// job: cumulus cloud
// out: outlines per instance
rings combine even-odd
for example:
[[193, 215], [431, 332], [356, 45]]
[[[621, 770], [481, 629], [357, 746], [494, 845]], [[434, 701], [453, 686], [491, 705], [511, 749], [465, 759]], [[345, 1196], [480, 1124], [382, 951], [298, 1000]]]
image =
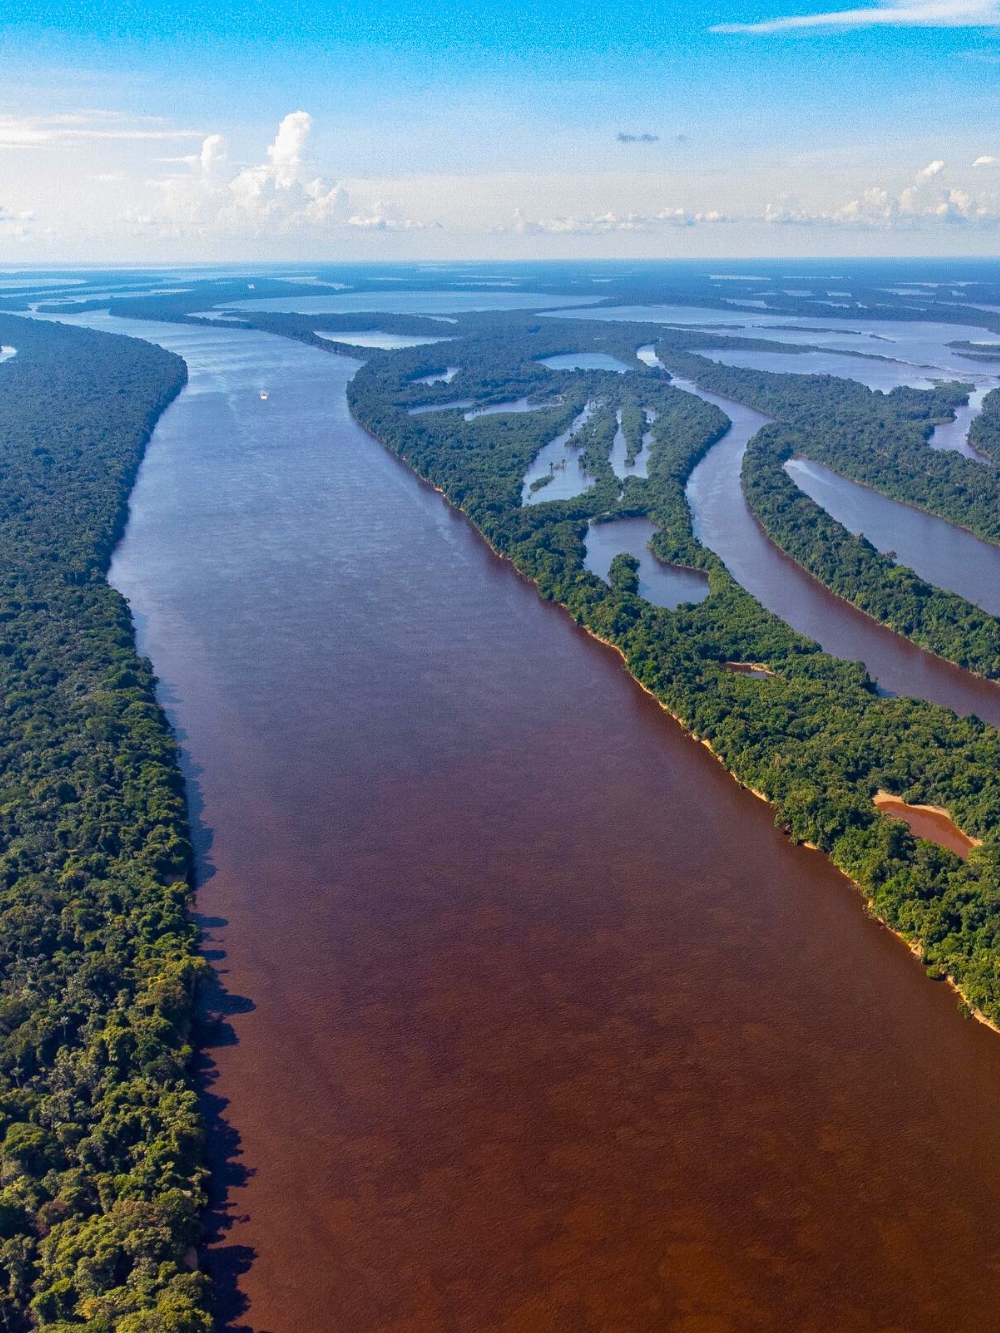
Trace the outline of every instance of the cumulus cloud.
[[345, 187], [315, 174], [308, 161], [308, 144], [313, 122], [308, 112], [298, 110], [285, 115], [264, 155], [265, 161], [239, 168], [231, 162], [226, 139], [217, 133], [204, 138], [198, 153], [172, 160], [185, 170], [148, 182], [159, 194], [159, 206], [129, 219], [135, 226], [158, 228], [162, 235], [209, 234], [236, 235], [283, 234], [300, 230], [337, 227], [387, 231], [418, 229], [424, 225], [402, 216], [388, 204], [354, 207]]
[[902, 4], [888, 0], [874, 6], [769, 19], [752, 23], [722, 23], [711, 28], [712, 32], [766, 34], [807, 29], [839, 29], [878, 26], [969, 27], [1000, 26], [1000, 6], [993, 0], [915, 0]]
[[579, 216], [565, 215], [548, 219], [530, 220], [519, 210], [515, 210], [509, 226], [495, 229], [520, 235], [595, 235], [619, 232], [648, 232], [671, 226], [691, 227], [701, 223], [717, 223], [730, 220], [719, 211], [694, 212], [679, 208], [666, 208], [654, 214], [620, 213], [609, 212]]
[[971, 164], [974, 168], [986, 166], [990, 166], [1000, 164], [1000, 158], [988, 155], [981, 155]]
[[793, 197], [786, 196], [767, 206], [764, 216], [765, 222], [781, 225], [845, 225], [865, 229], [910, 229], [940, 223], [968, 224], [973, 223], [996, 225], [1000, 217], [994, 210], [959, 187], [942, 187], [930, 184], [946, 169], [942, 161], [936, 160], [917, 173], [912, 184], [896, 194], [881, 186], [871, 187], [840, 207], [830, 211], [814, 211], [801, 207]]
[[624, 132], [619, 132], [616, 137], [618, 142], [625, 144], [636, 143], [653, 143], [659, 141], [659, 135], [647, 132], [637, 134]]
[[362, 230], [375, 231], [404, 231], [424, 229], [425, 223], [399, 216], [398, 210], [377, 201], [369, 211], [353, 215], [348, 218], [348, 225]]

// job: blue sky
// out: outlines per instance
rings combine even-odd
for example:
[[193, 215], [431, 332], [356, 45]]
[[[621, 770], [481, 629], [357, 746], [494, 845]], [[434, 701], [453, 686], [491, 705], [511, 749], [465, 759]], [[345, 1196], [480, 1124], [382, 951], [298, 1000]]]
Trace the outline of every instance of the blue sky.
[[396, 257], [437, 254], [516, 256], [868, 253], [995, 253], [1000, 232], [1000, 164], [976, 161], [1000, 155], [1000, 6], [976, 0], [912, 0], [839, 12], [805, 0], [712, 0], [706, 4], [556, 2], [520, 8], [429, 0], [357, 0], [349, 5], [289, 3], [272, 9], [234, 0], [213, 4], [8, 1], [0, 25], [0, 258]]

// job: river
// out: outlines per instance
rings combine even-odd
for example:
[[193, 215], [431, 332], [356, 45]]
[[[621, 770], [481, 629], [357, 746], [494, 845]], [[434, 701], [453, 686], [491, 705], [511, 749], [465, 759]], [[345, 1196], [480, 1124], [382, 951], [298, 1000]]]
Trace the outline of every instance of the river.
[[262, 1333], [880, 1333], [980, 1333], [1000, 1301], [1000, 1039], [960, 1013], [896, 939], [865, 916], [850, 885], [817, 853], [788, 844], [764, 804], [740, 788], [629, 679], [618, 660], [495, 558], [466, 522], [351, 421], [343, 392], [356, 363], [265, 334], [89, 318], [97, 326], [149, 336], [187, 358], [191, 383], [159, 423], [142, 467], [111, 578], [128, 597], [181, 743], [198, 826], [200, 911], [209, 955], [227, 992], [230, 1029], [212, 1049], [211, 1107], [240, 1139], [215, 1138], [229, 1158], [226, 1222], [206, 1258], [222, 1282], [236, 1278], [232, 1325]]
[[738, 582], [781, 619], [837, 657], [863, 662], [872, 678], [887, 692], [921, 698], [963, 714], [972, 713], [1000, 727], [1000, 685], [975, 677], [893, 633], [835, 595], [781, 552], [762, 531], [746, 504], [739, 476], [747, 442], [769, 419], [749, 407], [703, 390], [691, 382], [675, 376], [672, 383], [720, 407], [731, 418], [732, 427], [693, 470], [686, 489], [696, 536], [719, 556]]

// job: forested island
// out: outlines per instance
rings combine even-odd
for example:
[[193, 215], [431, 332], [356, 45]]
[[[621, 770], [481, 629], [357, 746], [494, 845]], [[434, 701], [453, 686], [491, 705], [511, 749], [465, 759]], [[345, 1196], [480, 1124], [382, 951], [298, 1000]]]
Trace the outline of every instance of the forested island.
[[[912, 699], [882, 698], [859, 666], [835, 660], [758, 605], [694, 537], [683, 489], [687, 477], [728, 424], [723, 414], [645, 368], [625, 377], [581, 371], [565, 382], [563, 409], [467, 422], [456, 412], [410, 416], [407, 408], [428, 392], [414, 381], [435, 368], [427, 349], [372, 357], [351, 383], [350, 402], [360, 421], [467, 513], [494, 546], [583, 625], [621, 651], [632, 674], [716, 754], [743, 783], [767, 797], [791, 837], [820, 847], [860, 886], [872, 909], [910, 942], [934, 977], [952, 976], [970, 1005], [992, 1020], [1000, 1019], [1000, 919], [994, 906], [1000, 882], [996, 833], [1000, 804], [1000, 738], [994, 728]], [[521, 506], [521, 476], [543, 442], [568, 425], [584, 400], [656, 407], [649, 479], [628, 478], [622, 487], [602, 458], [591, 460], [596, 484], [577, 499]], [[787, 412], [794, 385], [803, 387], [798, 422], [838, 421], [837, 439], [845, 450], [853, 432], [879, 434], [903, 450], [926, 449], [926, 434], [963, 395], [957, 388], [883, 396], [829, 377], [769, 377], [747, 398], [763, 411]], [[632, 569], [621, 561], [611, 587], [583, 568], [586, 522], [640, 514], [660, 527], [653, 547], [661, 559], [708, 570], [712, 594], [699, 605], [665, 612], [635, 595]], [[507, 320], [505, 332], [480, 332], [448, 355], [464, 367], [448, 386], [449, 396], [550, 391], [555, 382], [539, 373], [536, 338], [548, 353], [552, 330], [527, 323], [518, 335]], [[879, 790], [947, 806], [964, 829], [984, 840], [965, 862], [878, 815], [871, 802]], [[956, 636], [967, 603], [939, 593], [931, 604]], [[686, 373], [711, 365], [660, 341], [656, 350]], [[719, 378], [709, 386], [731, 392], [743, 372], [712, 365]], [[729, 662], [763, 663], [772, 674], [764, 679], [727, 670]], [[988, 640], [969, 649], [988, 670]], [[576, 328], [577, 346], [589, 346], [592, 326]], [[995, 621], [985, 616], [973, 629], [993, 636]]]
[[[739, 336], [738, 328], [688, 330], [649, 324], [475, 312], [455, 319], [446, 356], [461, 369], [446, 382], [423, 384], [444, 366], [439, 348], [363, 353], [367, 361], [350, 386], [351, 407], [362, 424], [461, 507], [494, 546], [582, 624], [623, 652], [631, 672], [745, 783], [774, 803], [777, 820], [794, 838], [820, 847], [858, 883], [874, 911], [910, 942], [934, 976], [951, 976], [976, 1011], [1000, 1019], [999, 923], [990, 905], [1000, 884], [993, 832], [1000, 808], [998, 735], [992, 727], [912, 699], [884, 699], [859, 666], [834, 660], [758, 605], [694, 536], [683, 488], [693, 469], [729, 424], [721, 411], [669, 385], [669, 371], [772, 416], [777, 423], [756, 438], [746, 460], [747, 497], [774, 539], [831, 589], [914, 641], [986, 677], [998, 674], [997, 621], [959, 597], [933, 588], [846, 531], [796, 488], [780, 464], [797, 450], [867, 485], [996, 540], [997, 481], [990, 469], [956, 454], [929, 451], [927, 438], [969, 394], [965, 383], [879, 393], [846, 379], [743, 370], [694, 354], [713, 345], [801, 353], [805, 346]], [[586, 523], [643, 515], [658, 525], [653, 549], [661, 560], [707, 571], [712, 593], [702, 604], [670, 612], [650, 605], [634, 593], [634, 570], [619, 560], [611, 587], [584, 569]], [[544, 479], [525, 509], [520, 479], [544, 443], [566, 430], [588, 402], [597, 410], [576, 443], [593, 486], [574, 499], [546, 501]], [[878, 815], [871, 801], [879, 790], [947, 806], [965, 831], [984, 840], [966, 863]], [[615, 476], [608, 461], [617, 410], [634, 448], [637, 413], [656, 413], [648, 478]], [[212, 317], [200, 293], [122, 301], [119, 312], [182, 321]], [[228, 316], [248, 326], [323, 346], [315, 316], [241, 310]], [[541, 359], [578, 350], [599, 351], [634, 367], [630, 373], [548, 371]], [[408, 315], [337, 315], [337, 327], [440, 334], [441, 324]], [[537, 399], [537, 411], [465, 420], [452, 401], [499, 404], [526, 396]], [[727, 664], [748, 661], [767, 666], [767, 678], [732, 672]], [[636, 348], [650, 342], [667, 373], [636, 359]], [[358, 355], [358, 348], [327, 343], [325, 350]]]

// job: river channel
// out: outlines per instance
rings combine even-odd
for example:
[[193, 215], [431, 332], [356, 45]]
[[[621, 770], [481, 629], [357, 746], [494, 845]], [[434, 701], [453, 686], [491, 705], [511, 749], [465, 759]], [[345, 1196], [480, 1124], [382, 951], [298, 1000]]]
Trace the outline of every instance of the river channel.
[[211, 1105], [232, 1129], [226, 1221], [205, 1259], [222, 1284], [236, 1278], [232, 1327], [277, 1333], [979, 1333], [1000, 1303], [1000, 1038], [959, 1015], [953, 996], [862, 911], [852, 887], [817, 853], [788, 844], [764, 804], [740, 788], [627, 677], [616, 654], [591, 639], [491, 553], [466, 522], [349, 419], [344, 391], [356, 362], [261, 333], [88, 318], [79, 322], [150, 337], [186, 357], [191, 383], [155, 429], [111, 576], [128, 598], [181, 743], [198, 826], [201, 913], [208, 953], [229, 996], [231, 1034], [212, 1049]]

